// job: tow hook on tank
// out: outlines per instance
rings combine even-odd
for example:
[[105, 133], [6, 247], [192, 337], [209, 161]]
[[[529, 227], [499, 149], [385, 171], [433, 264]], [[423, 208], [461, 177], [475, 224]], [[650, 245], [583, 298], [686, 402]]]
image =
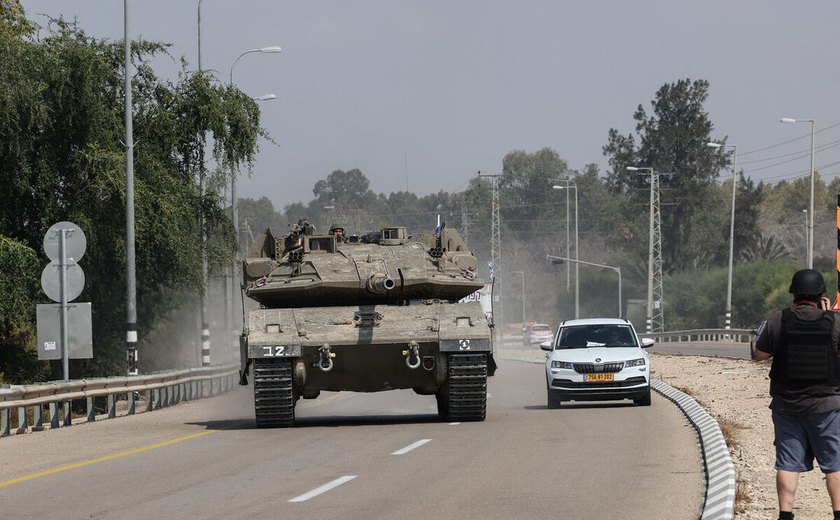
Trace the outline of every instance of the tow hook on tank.
[[417, 369], [421, 364], [421, 359], [419, 355], [419, 345], [416, 341], [412, 340], [409, 344], [409, 348], [401, 353], [406, 357], [406, 365], [411, 369]]
[[324, 372], [329, 372], [333, 367], [333, 359], [336, 354], [331, 352], [331, 348], [329, 344], [325, 344], [320, 347], [319, 352], [319, 358], [318, 367]]
[[436, 362], [434, 356], [424, 356], [422, 359], [422, 364], [423, 368], [427, 371], [431, 371], [434, 370]]

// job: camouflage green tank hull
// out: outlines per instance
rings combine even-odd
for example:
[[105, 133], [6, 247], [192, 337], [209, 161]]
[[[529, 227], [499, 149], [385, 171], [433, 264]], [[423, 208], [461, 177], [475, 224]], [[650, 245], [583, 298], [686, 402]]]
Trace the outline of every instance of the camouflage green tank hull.
[[290, 309], [257, 309], [250, 312], [247, 341], [242, 344], [243, 375], [247, 373], [247, 363], [254, 363], [255, 407], [258, 426], [288, 426], [294, 424], [294, 403], [299, 397], [314, 398], [322, 391], [375, 392], [396, 389], [413, 389], [420, 394], [437, 396], [439, 415], [450, 420], [483, 420], [486, 413], [486, 379], [494, 370], [490, 327], [479, 303], [436, 303], [396, 306], [389, 305], [322, 307]]

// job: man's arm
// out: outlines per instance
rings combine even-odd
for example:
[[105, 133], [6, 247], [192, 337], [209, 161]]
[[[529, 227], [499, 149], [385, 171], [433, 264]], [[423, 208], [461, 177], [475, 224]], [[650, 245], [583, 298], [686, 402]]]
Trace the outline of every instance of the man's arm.
[[769, 359], [773, 357], [773, 337], [770, 331], [775, 331], [779, 330], [781, 323], [781, 312], [777, 312], [771, 317], [759, 336], [756, 340], [755, 354], [757, 362]]

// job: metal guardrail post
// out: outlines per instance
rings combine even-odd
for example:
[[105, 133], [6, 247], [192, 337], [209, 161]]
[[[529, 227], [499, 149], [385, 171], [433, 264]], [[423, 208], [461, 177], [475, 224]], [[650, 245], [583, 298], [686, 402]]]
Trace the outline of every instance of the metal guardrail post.
[[130, 390], [127, 394], [127, 415], [135, 415], [136, 409], [136, 405], [135, 392]]
[[161, 388], [157, 388], [153, 390], [153, 398], [154, 402], [153, 409], [157, 410], [161, 409], [162, 405], [161, 400]]
[[51, 428], [59, 428], [59, 420], [58, 407], [58, 403], [54, 402], [49, 403], [50, 425]]
[[153, 390], [150, 389], [145, 391], [145, 398], [146, 400], [145, 411], [149, 412], [153, 410]]
[[17, 433], [23, 433], [27, 431], [29, 426], [28, 421], [28, 416], [26, 407], [18, 407], [18, 428]]
[[44, 431], [43, 418], [43, 405], [39, 404], [33, 407], [33, 424], [31, 429], [33, 432], [38, 431]]
[[63, 426], [72, 426], [72, 401], [63, 401], [63, 407], [64, 415]]
[[96, 418], [95, 417], [95, 401], [93, 397], [87, 397], [86, 402], [87, 422], [95, 422]]
[[0, 411], [0, 437], [10, 436], [10, 410], [6, 409]]
[[108, 419], [112, 419], [116, 417], [116, 401], [115, 394], [109, 394], [107, 397]]

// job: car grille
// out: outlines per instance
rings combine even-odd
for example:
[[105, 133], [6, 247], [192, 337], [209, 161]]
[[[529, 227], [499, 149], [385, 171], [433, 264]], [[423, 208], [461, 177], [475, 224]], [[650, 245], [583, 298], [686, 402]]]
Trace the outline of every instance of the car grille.
[[586, 374], [589, 373], [611, 373], [620, 372], [624, 367], [624, 362], [612, 362], [608, 363], [599, 364], [589, 363], [573, 363], [574, 370], [578, 373]]
[[559, 379], [553, 380], [551, 386], [569, 389], [589, 389], [598, 388], [602, 389], [631, 387], [648, 382], [643, 376], [636, 376], [623, 381], [603, 382], [573, 382], [569, 380]]

